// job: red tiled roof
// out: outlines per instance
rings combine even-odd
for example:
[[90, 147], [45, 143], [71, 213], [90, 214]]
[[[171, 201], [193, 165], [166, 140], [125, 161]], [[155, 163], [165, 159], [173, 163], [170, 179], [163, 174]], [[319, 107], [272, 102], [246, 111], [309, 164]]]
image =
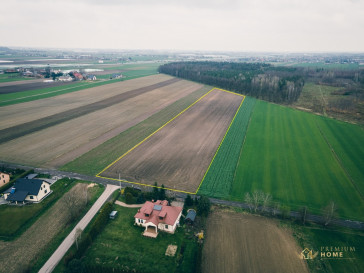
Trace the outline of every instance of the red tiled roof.
[[[134, 217], [137, 218], [142, 219], [147, 221], [145, 222], [151, 222], [157, 226], [158, 226], [158, 223], [161, 223], [169, 225], [174, 225], [177, 220], [178, 217], [182, 210], [182, 207], [168, 206], [168, 201], [166, 200], [162, 200], [164, 201], [157, 200], [157, 201], [153, 203], [154, 202], [147, 201]], [[153, 206], [158, 205], [162, 206], [162, 210], [155, 210]], [[146, 214], [145, 213], [149, 214], [149, 217], [144, 215]], [[162, 221], [159, 217], [163, 217]]]

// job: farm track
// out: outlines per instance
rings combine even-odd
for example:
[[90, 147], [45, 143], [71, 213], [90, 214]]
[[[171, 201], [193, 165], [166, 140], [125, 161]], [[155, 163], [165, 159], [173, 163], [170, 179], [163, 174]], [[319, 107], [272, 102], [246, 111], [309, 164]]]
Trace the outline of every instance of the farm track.
[[175, 78], [169, 80], [136, 89], [120, 94], [113, 96], [109, 98], [86, 105], [49, 116], [36, 120], [21, 124], [1, 130], [0, 131], [0, 144], [4, 143], [22, 136], [62, 123], [70, 120], [102, 109], [119, 103], [137, 96], [151, 91], [155, 89], [170, 85], [171, 84], [180, 81], [180, 79]]

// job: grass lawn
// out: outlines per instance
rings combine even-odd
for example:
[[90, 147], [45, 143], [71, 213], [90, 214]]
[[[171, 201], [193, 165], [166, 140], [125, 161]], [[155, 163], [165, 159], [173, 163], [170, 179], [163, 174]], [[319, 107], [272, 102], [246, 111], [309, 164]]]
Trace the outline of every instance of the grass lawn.
[[[242, 149], [233, 184], [230, 193], [230, 199], [244, 201], [244, 193], [261, 190], [272, 194], [273, 200], [289, 206], [294, 210], [298, 210], [300, 206], [307, 205], [311, 213], [320, 214], [322, 208], [332, 200], [337, 204], [339, 216], [355, 220], [364, 220], [364, 201], [358, 189], [363, 187], [358, 183], [363, 183], [364, 179], [362, 167], [363, 165], [364, 151], [361, 143], [364, 143], [364, 132], [360, 127], [288, 108], [261, 101], [257, 101], [248, 130], [245, 143]], [[337, 150], [338, 160], [325, 139], [330, 141], [332, 147]], [[356, 184], [349, 178], [348, 173], [352, 176]]]
[[90, 151], [84, 154], [78, 158], [61, 167], [62, 170], [92, 175], [96, 175], [112, 162], [159, 128], [199, 98], [209, 91], [212, 87], [205, 86], [170, 105], [145, 120], [123, 132], [117, 136], [109, 140]]
[[[307, 260], [308, 265], [312, 273], [320, 272], [331, 273], [339, 273], [343, 272], [350, 273], [362, 273], [364, 266], [364, 233], [362, 232], [345, 229], [332, 230], [328, 229], [323, 229], [315, 225], [306, 227], [295, 225], [293, 225], [293, 234], [302, 249], [307, 248], [314, 251], [312, 252], [318, 254], [313, 260]], [[325, 247], [338, 247], [353, 248], [351, 249], [344, 249], [343, 254], [343, 258], [325, 259], [325, 257], [321, 257], [321, 251], [326, 253]]]
[[[159, 233], [157, 239], [142, 237], [143, 227], [134, 226], [134, 216], [138, 209], [134, 209], [115, 206], [115, 209], [119, 212], [118, 217], [114, 220], [110, 220], [108, 224], [103, 231], [98, 236], [86, 253], [84, 260], [87, 265], [97, 264], [107, 268], [123, 269], [127, 269], [133, 272], [157, 272], [161, 273], [180, 272], [194, 272], [198, 247], [197, 243], [191, 234], [186, 236], [183, 227], [177, 228], [176, 234]], [[177, 251], [174, 257], [165, 256], [165, 252], [169, 244], [177, 245]]]
[[0, 239], [7, 240], [11, 240], [16, 238], [38, 219], [41, 215], [53, 205], [62, 195], [68, 191], [73, 187], [75, 183], [70, 180], [66, 179], [62, 179], [51, 185], [52, 193], [46, 198], [42, 202], [35, 204], [30, 204], [23, 206], [18, 206], [0, 205]]

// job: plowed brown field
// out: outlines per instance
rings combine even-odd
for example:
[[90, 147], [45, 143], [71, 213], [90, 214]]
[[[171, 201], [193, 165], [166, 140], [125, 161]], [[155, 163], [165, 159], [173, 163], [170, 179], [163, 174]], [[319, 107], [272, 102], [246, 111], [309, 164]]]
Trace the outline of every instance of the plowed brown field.
[[216, 151], [228, 128], [243, 98], [244, 97], [214, 89], [195, 104], [156, 133], [150, 137], [103, 172], [99, 176], [113, 178], [118, 178], [119, 172], [122, 179], [132, 182], [153, 185], [156, 181], [159, 186], [163, 184], [167, 188], [185, 191], [194, 193], [197, 189]]
[[[26, 135], [4, 143], [0, 145], [0, 149], [1, 159], [5, 161], [26, 164], [33, 166], [39, 166], [58, 167], [79, 156], [112, 137], [150, 116], [168, 105], [202, 87], [202, 85], [195, 83], [181, 80], [170, 84], [166, 86], [160, 87], [134, 97], [128, 98], [119, 103], [107, 105], [103, 108], [49, 127]], [[21, 120], [27, 120], [26, 116], [15, 114]], [[119, 86], [119, 92], [123, 92], [130, 88], [125, 88]], [[38, 121], [32, 121], [30, 116], [30, 124], [38, 125]], [[80, 108], [86, 108], [88, 104], [84, 105], [80, 100]], [[104, 97], [104, 92], [98, 91], [99, 97]], [[166, 80], [165, 76], [161, 76], [159, 80]], [[36, 112], [33, 112], [35, 116], [42, 116]], [[62, 117], [62, 112], [56, 115]], [[57, 96], [53, 99], [60, 99]], [[88, 90], [92, 92], [94, 88]]]
[[221, 210], [212, 213], [208, 219], [202, 259], [202, 272], [207, 273], [237, 273], [244, 272], [259, 273], [263, 272], [276, 273], [309, 273], [307, 266], [304, 260], [300, 259], [300, 254], [302, 250], [297, 245], [289, 230], [286, 230], [278, 226], [278, 222], [263, 217]]

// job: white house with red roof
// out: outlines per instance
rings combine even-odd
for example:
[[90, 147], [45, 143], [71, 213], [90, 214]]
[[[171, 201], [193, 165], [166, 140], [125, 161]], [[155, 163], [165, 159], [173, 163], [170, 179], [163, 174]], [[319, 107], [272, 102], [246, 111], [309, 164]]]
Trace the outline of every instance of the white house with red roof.
[[179, 222], [182, 212], [182, 207], [173, 206], [169, 206], [167, 200], [157, 200], [156, 202], [152, 202], [148, 201], [139, 209], [137, 213], [134, 217], [137, 225], [145, 227], [145, 231], [143, 234], [144, 236], [153, 237], [153, 238], [157, 237], [159, 230], [171, 233], [174, 233]]

